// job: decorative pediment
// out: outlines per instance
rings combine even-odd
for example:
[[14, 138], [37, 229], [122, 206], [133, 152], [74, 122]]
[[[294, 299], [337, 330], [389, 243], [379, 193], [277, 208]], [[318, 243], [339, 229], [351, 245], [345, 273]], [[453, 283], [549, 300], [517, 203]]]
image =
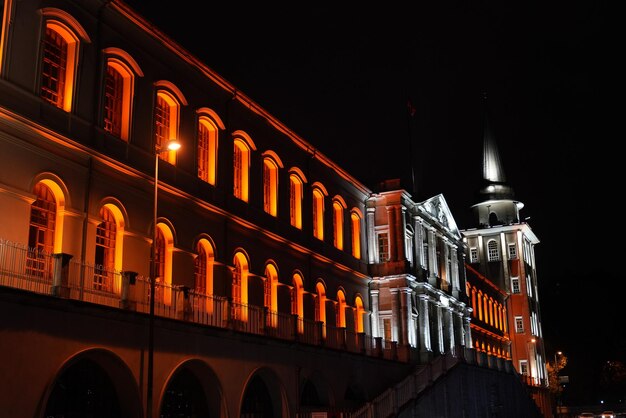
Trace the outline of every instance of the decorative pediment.
[[460, 239], [461, 235], [445, 199], [443, 195], [439, 194], [419, 204], [418, 207], [424, 212], [428, 214], [431, 218], [442, 226], [442, 228], [446, 230], [456, 237]]

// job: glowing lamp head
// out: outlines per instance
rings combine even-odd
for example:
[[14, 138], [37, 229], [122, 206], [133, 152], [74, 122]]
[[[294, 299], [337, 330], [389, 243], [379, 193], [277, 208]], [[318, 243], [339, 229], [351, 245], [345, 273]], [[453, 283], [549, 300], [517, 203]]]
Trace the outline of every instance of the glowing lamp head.
[[172, 139], [168, 141], [165, 147], [167, 150], [172, 151], [176, 151], [180, 149], [181, 147], [181, 143], [174, 139]]

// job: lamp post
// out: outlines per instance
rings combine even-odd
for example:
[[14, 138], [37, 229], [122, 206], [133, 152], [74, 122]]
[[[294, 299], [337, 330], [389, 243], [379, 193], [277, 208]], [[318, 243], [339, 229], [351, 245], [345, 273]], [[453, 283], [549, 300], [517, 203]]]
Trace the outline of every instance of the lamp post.
[[182, 145], [173, 139], [168, 141], [165, 147], [157, 145], [155, 149], [154, 189], [153, 198], [153, 221], [152, 225], [153, 231], [151, 250], [149, 288], [150, 292], [149, 309], [149, 329], [148, 352], [147, 379], [146, 406], [146, 418], [152, 418], [153, 392], [154, 358], [154, 330], [156, 279], [157, 272], [156, 259], [157, 250], [156, 246], [157, 236], [157, 217], [158, 195], [158, 171], [160, 155], [162, 152], [178, 150]]

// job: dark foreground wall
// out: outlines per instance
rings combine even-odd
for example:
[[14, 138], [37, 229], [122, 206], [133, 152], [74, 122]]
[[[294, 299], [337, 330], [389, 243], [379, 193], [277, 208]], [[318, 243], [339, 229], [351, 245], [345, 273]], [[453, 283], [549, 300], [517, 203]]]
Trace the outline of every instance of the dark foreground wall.
[[435, 418], [539, 418], [543, 417], [525, 386], [521, 382], [518, 376], [463, 363], [459, 363], [427, 389], [412, 403], [401, 411], [398, 416], [402, 418], [416, 417]]

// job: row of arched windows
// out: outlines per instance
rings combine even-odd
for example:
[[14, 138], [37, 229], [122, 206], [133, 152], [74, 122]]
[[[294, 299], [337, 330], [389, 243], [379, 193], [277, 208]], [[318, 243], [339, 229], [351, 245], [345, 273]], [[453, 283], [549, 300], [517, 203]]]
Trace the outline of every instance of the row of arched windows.
[[484, 352], [491, 355], [507, 359], [510, 358], [508, 351], [497, 344], [486, 343], [478, 339], [474, 339], [474, 346], [477, 351]]
[[[346, 309], [354, 314], [351, 323], [355, 332], [364, 332], [364, 319], [365, 311], [362, 297], [356, 294], [353, 307], [347, 304], [345, 290], [338, 288], [335, 300], [328, 298], [326, 286], [321, 279], [316, 284], [314, 293], [305, 292], [304, 275], [298, 271], [293, 272], [290, 285], [280, 283], [277, 263], [271, 260], [266, 262], [264, 274], [260, 279], [263, 283], [263, 299], [260, 303], [271, 312], [287, 311], [279, 307], [278, 289], [282, 286], [287, 286], [289, 294], [289, 313], [305, 318], [342, 327], [347, 327]], [[47, 178], [39, 181], [34, 188], [35, 200], [32, 204], [30, 216], [28, 264], [31, 274], [49, 278], [50, 273], [42, 255], [61, 251], [60, 242], [63, 221], [65, 196], [64, 189], [56, 180]], [[103, 204], [99, 212], [101, 220], [96, 226], [95, 251], [95, 272], [92, 285], [94, 289], [119, 294], [121, 289], [119, 275], [112, 274], [122, 269], [122, 253], [126, 215], [120, 202], [109, 201]], [[158, 283], [164, 284], [164, 291], [157, 294], [160, 303], [171, 304], [171, 293], [167, 290], [172, 284], [173, 271], [174, 231], [166, 221], [157, 222], [155, 253], [155, 277]], [[201, 235], [196, 244], [194, 262], [194, 291], [202, 295], [214, 295], [215, 244], [209, 236]], [[239, 248], [233, 256], [231, 294], [233, 305], [239, 307], [234, 310], [235, 319], [246, 320], [244, 307], [250, 304], [248, 287], [250, 276], [260, 277], [251, 273], [249, 257], [245, 250]], [[305, 295], [311, 296], [314, 305], [309, 315], [305, 314]], [[330, 318], [327, 314], [328, 303], [334, 306], [335, 316]]]
[[[81, 42], [90, 42], [88, 34], [72, 16], [58, 9], [47, 8], [42, 10], [45, 20], [45, 26], [40, 83], [40, 95], [42, 99], [68, 112], [72, 111], [72, 98], [78, 65]], [[135, 78], [144, 76], [141, 68], [129, 54], [118, 48], [104, 48], [105, 62], [103, 104], [101, 123], [106, 132], [126, 142], [130, 139]], [[176, 165], [176, 151], [161, 151], [171, 138], [179, 138], [180, 110], [187, 102], [182, 92], [170, 81], [158, 81], [154, 84], [156, 89], [156, 99], [153, 117], [155, 150], [161, 159]], [[217, 177], [219, 134], [225, 127], [219, 116], [210, 108], [201, 108], [196, 111], [197, 115], [196, 147], [197, 177], [214, 186], [218, 183]], [[244, 202], [249, 201], [250, 169], [251, 157], [256, 147], [250, 136], [245, 132], [240, 130], [233, 133], [233, 195]], [[284, 168], [282, 161], [275, 152], [269, 150], [262, 153], [263, 163], [263, 210], [276, 218], [278, 214], [279, 170]], [[302, 171], [295, 167], [288, 170], [290, 196], [289, 221], [294, 228], [302, 229], [302, 211], [303, 185], [307, 180]], [[329, 194], [321, 183], [313, 183], [312, 188], [312, 218], [313, 236], [324, 241], [324, 217], [325, 199]], [[332, 199], [333, 245], [340, 250], [344, 249], [344, 213], [347, 206], [342, 196], [336, 196]], [[351, 208], [350, 215], [351, 252], [354, 257], [361, 258], [361, 228], [362, 212], [357, 208]]]
[[467, 283], [467, 294], [471, 302], [471, 306], [473, 309], [472, 316], [504, 332], [507, 332], [506, 315], [506, 309], [500, 302], [496, 301], [490, 296], [469, 283]]

